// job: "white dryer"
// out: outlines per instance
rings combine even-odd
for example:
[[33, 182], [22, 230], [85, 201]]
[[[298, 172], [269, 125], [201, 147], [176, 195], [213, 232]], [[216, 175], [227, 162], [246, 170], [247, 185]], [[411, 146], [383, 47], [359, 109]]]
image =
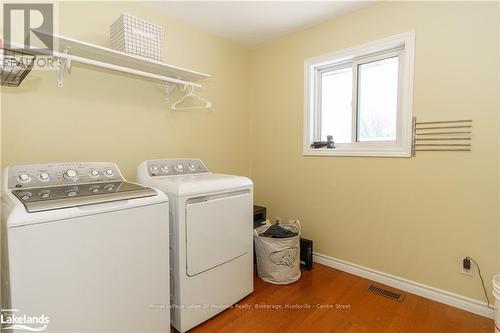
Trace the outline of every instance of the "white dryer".
[[253, 184], [247, 177], [210, 173], [200, 159], [167, 159], [145, 161], [138, 168], [137, 182], [163, 190], [168, 195], [170, 204], [170, 245], [172, 324], [179, 332], [184, 332], [203, 322], [239, 301], [253, 291], [253, 233]]
[[[40, 330], [51, 332], [167, 332], [170, 328], [169, 308], [168, 221], [165, 217], [168, 213], [168, 199], [163, 193], [147, 187], [125, 181], [117, 166], [113, 163], [66, 163], [54, 164], [14, 165], [3, 170], [2, 199], [2, 294], [3, 328], [10, 327], [13, 331]], [[31, 318], [44, 318], [34, 323]]]

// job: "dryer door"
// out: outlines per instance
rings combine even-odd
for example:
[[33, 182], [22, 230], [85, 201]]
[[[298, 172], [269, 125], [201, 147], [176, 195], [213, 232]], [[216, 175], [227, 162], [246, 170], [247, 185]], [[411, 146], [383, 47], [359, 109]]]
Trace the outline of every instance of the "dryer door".
[[238, 192], [223, 196], [193, 200], [186, 205], [186, 235], [187, 275], [192, 276], [220, 265], [251, 251], [252, 243], [252, 208], [253, 200], [250, 192]]

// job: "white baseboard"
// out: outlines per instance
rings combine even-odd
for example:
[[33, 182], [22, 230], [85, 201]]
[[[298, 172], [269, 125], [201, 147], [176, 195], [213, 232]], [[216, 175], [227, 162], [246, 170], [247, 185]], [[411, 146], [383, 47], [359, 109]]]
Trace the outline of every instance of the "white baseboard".
[[487, 307], [486, 303], [464, 296], [453, 293], [409, 280], [365, 267], [349, 262], [314, 252], [313, 261], [333, 268], [359, 276], [371, 280], [408, 292], [439, 302], [458, 308], [492, 319], [494, 318], [494, 310]]

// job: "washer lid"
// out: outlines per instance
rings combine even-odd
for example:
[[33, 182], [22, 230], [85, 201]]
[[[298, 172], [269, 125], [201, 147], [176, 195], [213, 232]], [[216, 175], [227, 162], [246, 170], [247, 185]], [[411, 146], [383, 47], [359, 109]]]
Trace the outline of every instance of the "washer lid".
[[149, 181], [149, 185], [157, 188], [165, 192], [165, 193], [177, 196], [182, 196], [202, 194], [242, 188], [251, 188], [253, 184], [251, 180], [245, 177], [241, 176], [207, 173], [199, 173], [201, 174], [171, 176], [157, 177]]

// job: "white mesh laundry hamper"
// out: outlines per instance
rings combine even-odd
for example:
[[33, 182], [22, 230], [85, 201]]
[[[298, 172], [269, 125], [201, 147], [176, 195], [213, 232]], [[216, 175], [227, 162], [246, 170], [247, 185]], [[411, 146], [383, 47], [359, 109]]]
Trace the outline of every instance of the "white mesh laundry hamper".
[[265, 281], [274, 284], [289, 284], [297, 281], [301, 277], [300, 266], [300, 239], [301, 227], [299, 221], [289, 224], [279, 224], [283, 228], [297, 233], [297, 235], [289, 238], [274, 238], [261, 236], [272, 224], [267, 220], [264, 225], [254, 229], [254, 236], [258, 276]]

